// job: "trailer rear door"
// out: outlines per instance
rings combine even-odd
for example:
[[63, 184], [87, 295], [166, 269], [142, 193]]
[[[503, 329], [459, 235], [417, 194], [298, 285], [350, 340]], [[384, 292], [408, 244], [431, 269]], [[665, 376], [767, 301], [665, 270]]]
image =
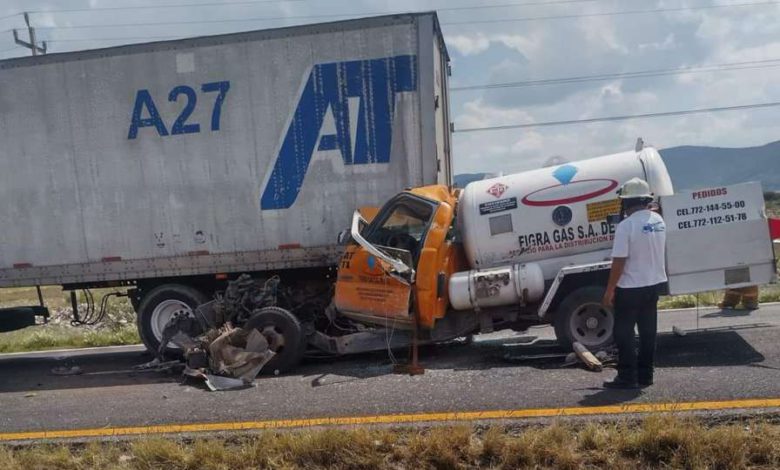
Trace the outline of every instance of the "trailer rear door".
[[728, 186], [704, 189], [661, 197], [660, 202], [667, 228], [667, 266], [670, 294], [681, 294], [728, 288], [735, 288], [769, 283], [775, 279], [775, 260], [765, 211], [761, 184], [756, 181]]

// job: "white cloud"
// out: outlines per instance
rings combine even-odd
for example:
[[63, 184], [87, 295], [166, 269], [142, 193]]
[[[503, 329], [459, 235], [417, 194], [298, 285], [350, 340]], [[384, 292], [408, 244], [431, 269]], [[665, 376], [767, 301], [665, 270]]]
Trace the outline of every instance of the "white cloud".
[[541, 37], [537, 36], [513, 34], [501, 34], [494, 36], [493, 41], [503, 44], [508, 47], [521, 53], [528, 59], [534, 59], [542, 50], [542, 45]]
[[456, 35], [447, 37], [447, 43], [448, 47], [453, 49], [462, 55], [467, 56], [483, 52], [489, 48], [490, 44], [490, 40], [485, 36], [481, 34], [475, 35]]
[[584, 45], [580, 45], [577, 47], [591, 47], [597, 50], [604, 48], [623, 54], [629, 54], [628, 47], [623, 44], [616, 31], [614, 21], [608, 17], [589, 17], [582, 20], [579, 24], [579, 28], [584, 34], [584, 39], [588, 42]]
[[509, 48], [517, 51], [521, 53], [525, 56], [531, 58], [540, 52], [542, 44], [539, 37], [534, 37], [517, 34], [489, 34], [477, 33], [475, 34], [460, 34], [447, 36], [446, 40], [449, 48], [450, 47], [462, 55], [467, 56], [478, 54], [484, 52], [493, 44], [502, 44]]
[[638, 45], [639, 50], [652, 50], [661, 51], [670, 50], [678, 47], [676, 42], [674, 33], [669, 33], [662, 42], [657, 42], [643, 43]]
[[478, 99], [474, 101], [468, 102], [464, 105], [464, 112], [456, 117], [456, 129], [479, 128], [500, 125], [510, 123], [514, 124], [521, 123], [530, 123], [535, 122], [529, 113], [522, 110], [513, 108], [509, 109], [503, 109], [485, 105], [483, 101]]

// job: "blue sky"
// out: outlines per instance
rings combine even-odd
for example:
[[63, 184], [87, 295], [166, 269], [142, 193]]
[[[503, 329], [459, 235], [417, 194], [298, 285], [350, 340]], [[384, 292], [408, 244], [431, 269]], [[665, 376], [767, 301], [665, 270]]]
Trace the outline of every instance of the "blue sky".
[[[494, 23], [453, 24], [473, 21], [556, 16], [762, 2], [755, 0], [579, 0], [555, 4], [561, 0], [456, 0], [381, 1], [307, 0], [234, 4], [195, 7], [46, 13], [53, 10], [192, 3], [215, 3], [219, 0], [0, 0], [0, 17], [23, 11], [39, 11], [31, 16], [41, 38], [51, 41], [51, 51], [58, 52], [144, 41], [144, 37], [184, 37], [340, 19], [343, 12], [356, 16], [384, 13], [495, 5], [502, 7], [439, 11], [453, 66], [452, 87], [495, 83], [776, 59], [780, 59], [780, 3], [653, 13]], [[587, 82], [563, 85], [452, 92], [451, 109], [456, 129], [725, 106], [780, 101], [780, 61], [776, 67]], [[758, 145], [780, 139], [777, 129], [780, 107], [722, 113], [539, 128], [455, 134], [453, 153], [457, 172], [486, 171], [505, 173], [538, 167], [555, 156], [573, 160], [631, 149], [639, 136], [660, 148], [681, 145], [704, 145], [734, 147]], [[0, 32], [0, 59], [26, 54], [25, 49], [5, 50], [14, 47], [10, 31]], [[80, 25], [167, 22], [191, 22], [177, 25], [71, 28]], [[18, 16], [0, 20], [0, 31], [24, 25]], [[204, 23], [198, 21], [243, 19], [268, 16], [279, 19]], [[114, 37], [133, 38], [120, 41], [106, 40]], [[552, 3], [520, 6], [516, 3]]]

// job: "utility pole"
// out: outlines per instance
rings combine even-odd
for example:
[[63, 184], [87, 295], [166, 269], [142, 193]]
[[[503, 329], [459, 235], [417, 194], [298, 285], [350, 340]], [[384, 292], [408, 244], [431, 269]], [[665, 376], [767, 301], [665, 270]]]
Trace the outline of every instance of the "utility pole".
[[24, 19], [27, 26], [29, 38], [29, 42], [19, 39], [18, 33], [16, 29], [13, 30], [13, 34], [15, 43], [31, 50], [33, 57], [40, 53], [44, 55], [47, 51], [47, 45], [45, 41], [42, 42], [42, 46], [38, 46], [36, 40], [35, 29], [30, 24], [28, 12], [24, 12]]

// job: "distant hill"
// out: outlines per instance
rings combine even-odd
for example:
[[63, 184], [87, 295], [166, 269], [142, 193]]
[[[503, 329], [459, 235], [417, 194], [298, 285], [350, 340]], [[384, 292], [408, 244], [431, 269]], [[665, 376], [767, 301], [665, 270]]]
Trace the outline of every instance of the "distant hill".
[[472, 182], [477, 181], [484, 179], [487, 173], [466, 173], [462, 174], [458, 174], [453, 177], [454, 182], [454, 186], [458, 188], [464, 188], [468, 184]]
[[[780, 191], [780, 140], [759, 147], [737, 148], [728, 148], [693, 146], [683, 146], [664, 149], [659, 151], [667, 167], [676, 190], [692, 189], [710, 186], [724, 185], [748, 181], [762, 181], [764, 191]], [[484, 179], [488, 173], [468, 173], [454, 176], [455, 187], [463, 187], [470, 182]]]
[[780, 191], [780, 140], [759, 147], [737, 148], [728, 148], [689, 146], [675, 147], [659, 150], [670, 173], [676, 190], [689, 189], [708, 186], [724, 185], [747, 181], [762, 181], [764, 191]]

